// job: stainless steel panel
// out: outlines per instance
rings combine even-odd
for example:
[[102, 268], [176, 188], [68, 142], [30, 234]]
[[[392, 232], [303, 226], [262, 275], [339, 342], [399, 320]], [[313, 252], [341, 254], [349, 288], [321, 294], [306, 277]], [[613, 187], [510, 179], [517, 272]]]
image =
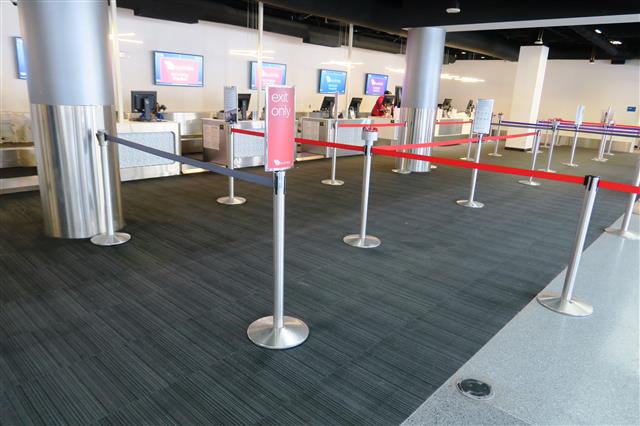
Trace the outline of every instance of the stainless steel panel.
[[[214, 162], [221, 165], [228, 165], [228, 124], [224, 120], [214, 119], [207, 119], [203, 121], [203, 136], [204, 160]], [[264, 140], [262, 137], [240, 134], [234, 134], [234, 167], [236, 168], [260, 166], [264, 164], [264, 155], [265, 149]], [[264, 121], [259, 121], [248, 120], [241, 121], [236, 125], [242, 129], [264, 132]]]
[[[113, 106], [85, 106], [35, 105], [31, 107], [41, 200], [42, 201], [45, 233], [50, 236], [64, 238], [87, 238], [106, 231], [106, 224], [100, 152], [95, 133], [100, 129], [105, 129], [108, 133], [115, 134], [115, 110]], [[109, 143], [113, 215], [115, 229], [120, 229], [124, 225], [120, 200], [120, 179], [118, 163], [118, 151], [116, 145]]]
[[180, 126], [180, 132], [181, 136], [185, 137], [198, 135], [202, 135], [202, 118], [214, 118], [214, 112], [166, 112], [164, 115], [167, 120], [177, 122]]

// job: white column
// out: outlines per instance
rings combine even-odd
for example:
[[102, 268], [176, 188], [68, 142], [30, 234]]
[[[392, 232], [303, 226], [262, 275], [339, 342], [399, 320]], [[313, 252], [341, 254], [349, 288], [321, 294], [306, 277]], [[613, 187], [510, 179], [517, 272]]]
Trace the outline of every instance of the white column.
[[[510, 112], [507, 116], [508, 120], [535, 123], [538, 118], [539, 109], [544, 79], [549, 48], [545, 46], [521, 46], [520, 51], [515, 78]], [[508, 139], [505, 144], [506, 148], [529, 149], [533, 146], [533, 136], [525, 138]], [[508, 134], [522, 133], [524, 129], [517, 129], [513, 128], [508, 130]]]

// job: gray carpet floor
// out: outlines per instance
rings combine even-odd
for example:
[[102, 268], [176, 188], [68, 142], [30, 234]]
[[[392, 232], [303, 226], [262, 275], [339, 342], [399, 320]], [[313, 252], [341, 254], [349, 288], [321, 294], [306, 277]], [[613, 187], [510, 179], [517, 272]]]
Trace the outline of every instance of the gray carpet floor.
[[[246, 337], [246, 327], [255, 319], [270, 314], [272, 298], [272, 196], [269, 189], [239, 182], [236, 194], [248, 197], [247, 205], [236, 207], [219, 206], [214, 200], [226, 191], [226, 179], [209, 173], [124, 183], [122, 187], [130, 244], [109, 248], [94, 247], [88, 241], [59, 240], [44, 237], [38, 193], [13, 194], [0, 197], [0, 423], [5, 424], [397, 424], [407, 417], [566, 266], [583, 196], [582, 186], [551, 182], [535, 189], [517, 184], [518, 177], [480, 172], [476, 199], [487, 204], [482, 210], [459, 207], [454, 201], [467, 196], [470, 170], [442, 167], [430, 174], [397, 175], [390, 172], [394, 160], [378, 157], [374, 159], [368, 232], [381, 238], [383, 246], [371, 251], [345, 246], [341, 237], [358, 230], [362, 157], [340, 158], [337, 176], [347, 182], [343, 187], [327, 187], [318, 182], [328, 175], [329, 161], [303, 162], [288, 174], [285, 297], [285, 314], [300, 317], [312, 330], [305, 345], [286, 351], [270, 351], [253, 346]], [[635, 155], [619, 154], [603, 165], [589, 161], [594, 151], [578, 152], [579, 169], [557, 168], [575, 174], [595, 174], [630, 183]], [[598, 196], [589, 235], [589, 242], [622, 213], [627, 195], [601, 190]], [[530, 155], [508, 150], [502, 158], [483, 157], [483, 161], [528, 167]], [[459, 157], [464, 147], [437, 149], [438, 155]], [[558, 163], [568, 154], [563, 147], [556, 152]]]

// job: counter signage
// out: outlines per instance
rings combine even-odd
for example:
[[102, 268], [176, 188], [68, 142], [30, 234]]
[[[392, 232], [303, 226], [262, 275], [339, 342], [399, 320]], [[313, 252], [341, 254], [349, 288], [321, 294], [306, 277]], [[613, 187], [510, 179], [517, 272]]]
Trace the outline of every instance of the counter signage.
[[478, 99], [474, 118], [473, 123], [473, 132], [475, 133], [490, 134], [494, 101], [493, 99]]
[[[262, 64], [262, 74], [261, 72], [262, 88], [264, 88], [273, 85], [284, 85], [286, 82], [286, 65], [284, 64], [264, 62]], [[256, 79], [257, 64], [256, 60], [251, 62], [250, 79], [250, 88], [254, 90], [257, 89]]]
[[266, 92], [265, 155], [265, 172], [273, 171], [286, 170], [293, 167], [295, 156], [294, 130], [295, 124], [295, 88], [292, 86], [267, 86]]
[[383, 96], [387, 88], [388, 79], [388, 75], [366, 73], [365, 95]]
[[326, 69], [320, 69], [320, 78], [319, 93], [323, 94], [338, 93], [343, 94], [345, 93], [347, 72], [345, 71], [330, 70]]
[[199, 87], [203, 86], [203, 56], [199, 55], [184, 54], [167, 52], [154, 51], [154, 81], [156, 85], [183, 86], [195, 86]]
[[237, 86], [224, 86], [224, 118], [225, 122], [230, 123], [237, 123], [238, 103]]

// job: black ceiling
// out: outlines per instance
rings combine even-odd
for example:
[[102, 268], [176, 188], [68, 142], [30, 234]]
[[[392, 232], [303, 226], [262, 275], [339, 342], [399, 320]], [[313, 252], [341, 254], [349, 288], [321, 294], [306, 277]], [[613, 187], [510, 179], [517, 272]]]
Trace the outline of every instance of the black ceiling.
[[[345, 43], [345, 23], [350, 22], [355, 25], [354, 45], [358, 47], [396, 53], [403, 52], [406, 41], [403, 28], [423, 26], [431, 26], [589, 16], [615, 15], [640, 13], [640, 0], [612, 0], [597, 2], [574, 1], [460, 0], [461, 14], [448, 14], [444, 11], [450, 1], [404, 0], [265, 0], [265, 30], [299, 37], [308, 43], [332, 46], [339, 46]], [[588, 59], [595, 54], [596, 59], [623, 59], [640, 58], [640, 22], [635, 23], [594, 26], [537, 28], [466, 32], [451, 32], [447, 34], [447, 58], [452, 59], [498, 59], [516, 60], [519, 46], [534, 44], [543, 29], [542, 37], [544, 44], [550, 47], [550, 59]], [[132, 9], [139, 16], [193, 23], [203, 20], [242, 26], [255, 27], [256, 2], [251, 0], [119, 0], [118, 6]], [[618, 40], [623, 43], [617, 46], [611, 45], [610, 40]], [[595, 34], [595, 28], [602, 30], [602, 34]]]

